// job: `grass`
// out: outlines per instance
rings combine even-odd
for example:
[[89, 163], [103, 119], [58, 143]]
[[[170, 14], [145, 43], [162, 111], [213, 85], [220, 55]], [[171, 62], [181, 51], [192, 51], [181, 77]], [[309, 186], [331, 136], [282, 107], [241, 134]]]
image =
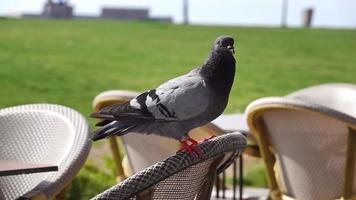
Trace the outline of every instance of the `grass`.
[[[94, 165], [92, 160], [88, 160], [84, 168], [81, 170], [79, 174], [70, 185], [67, 195], [68, 200], [89, 199], [104, 190], [116, 184], [116, 180], [115, 179], [116, 175], [113, 170], [109, 173], [101, 171], [101, 169]], [[105, 161], [112, 163], [107, 166], [113, 169], [113, 162], [111, 158], [106, 158]]]
[[[162, 82], [187, 72], [204, 61], [216, 37], [223, 34], [232, 35], [237, 42], [238, 72], [226, 112], [242, 112], [251, 101], [260, 97], [284, 95], [295, 90], [312, 85], [329, 82], [345, 82], [356, 83], [356, 30], [257, 28], [208, 26], [193, 26], [140, 22], [135, 22], [68, 20], [10, 20], [0, 19], [0, 108], [21, 104], [42, 102], [62, 104], [74, 108], [87, 117], [92, 110], [91, 104], [94, 97], [100, 92], [111, 89], [127, 89], [141, 91], [158, 86]], [[71, 195], [72, 199], [84, 199], [111, 185], [115, 181], [111, 174], [97, 169], [90, 159], [74, 183]]]
[[[255, 187], [267, 187], [268, 184], [267, 179], [267, 174], [264, 165], [263, 165], [260, 163], [257, 164], [249, 166], [249, 168], [245, 169], [244, 170], [243, 184], [246, 186]], [[233, 177], [231, 176], [229, 177], [227, 177], [225, 181], [226, 185], [231, 188], [233, 184]], [[237, 177], [236, 182], [238, 184], [240, 184], [239, 177]]]

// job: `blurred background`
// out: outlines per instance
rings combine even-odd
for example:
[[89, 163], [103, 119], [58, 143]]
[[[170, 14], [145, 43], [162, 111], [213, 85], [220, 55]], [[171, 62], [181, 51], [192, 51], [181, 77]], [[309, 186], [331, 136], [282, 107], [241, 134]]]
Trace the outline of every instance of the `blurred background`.
[[[202, 63], [208, 54], [216, 37], [220, 35], [230, 35], [235, 38], [237, 45], [237, 74], [226, 113], [242, 113], [247, 105], [255, 99], [266, 96], [282, 96], [301, 88], [322, 83], [337, 82], [356, 83], [356, 1], [350, 0], [178, 0], [165, 1], [161, 0], [87, 0], [55, 1], [33, 0], [29, 1], [17, 0], [0, 0], [0, 108], [22, 104], [43, 102], [61, 104], [74, 108], [87, 117], [92, 111], [92, 102], [95, 96], [103, 91], [113, 89], [123, 89], [141, 91], [158, 86], [162, 82], [185, 73]], [[69, 199], [87, 199], [115, 184], [115, 170], [108, 145], [103, 142], [96, 142], [93, 147], [88, 160], [69, 190]], [[251, 159], [245, 168], [246, 184], [251, 186], [266, 187], [267, 183], [263, 165], [261, 161]]]
[[[345, 28], [356, 28], [356, 11], [355, 13], [356, 2], [352, 0], [270, 0], [253, 0], [249, 1], [245, 0], [224, 0], [220, 1], [212, 0], [172, 0], [168, 3], [163, 0], [105, 0], [101, 1], [95, 0], [74, 0], [68, 1], [52, 0], [53, 3], [66, 4], [70, 10], [65, 17], [74, 19], [83, 18], [122, 18], [136, 18], [172, 22], [176, 24], [187, 23], [192, 24], [242, 26], [270, 26], [277, 27], [281, 26], [296, 27], [306, 26], [305, 15], [311, 14], [313, 19], [310, 25], [314, 27]], [[29, 1], [15, 0], [11, 1], [1, 0], [0, 15], [4, 16], [19, 17], [40, 17], [44, 12], [44, 8], [45, 0], [35, 0]], [[128, 9], [125, 13], [122, 9]], [[107, 9], [111, 9], [110, 13]]]

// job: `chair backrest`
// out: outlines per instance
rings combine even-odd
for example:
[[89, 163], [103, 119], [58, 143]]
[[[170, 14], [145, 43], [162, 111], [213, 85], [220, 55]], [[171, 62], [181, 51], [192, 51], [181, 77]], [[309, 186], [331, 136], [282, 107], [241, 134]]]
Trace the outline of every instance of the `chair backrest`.
[[147, 200], [156, 199], [170, 199], [189, 200], [196, 199], [201, 200], [210, 199], [211, 192], [216, 174], [226, 168], [236, 157], [242, 153], [246, 143], [245, 137], [239, 133], [232, 133], [216, 137], [199, 145], [204, 155], [197, 157], [191, 157], [185, 150], [141, 171], [115, 186], [94, 197], [95, 200], [102, 199], [114, 199], [118, 200], [133, 199], [143, 199]]
[[[179, 143], [175, 140], [160, 136], [154, 135], [147, 135], [132, 133], [120, 137], [123, 141], [125, 148], [130, 169], [125, 169], [129, 175], [136, 173], [173, 154], [180, 148]], [[110, 105], [117, 104], [121, 104], [126, 102], [137, 96], [139, 93], [131, 91], [123, 90], [112, 90], [103, 92], [96, 96], [93, 102], [94, 110], [99, 110], [104, 107]], [[219, 128], [211, 123], [204, 126], [193, 129], [189, 134], [192, 137], [198, 140], [201, 140], [208, 137], [212, 135], [219, 135], [225, 132]]]
[[286, 96], [287, 98], [298, 99], [303, 101], [317, 104], [322, 105], [347, 114], [356, 117], [356, 85], [344, 83], [332, 83], [328, 84], [323, 84], [302, 89], [294, 92]]
[[[175, 140], [168, 138], [156, 135], [146, 135], [134, 133], [129, 133], [131, 134], [124, 135], [122, 139], [123, 139], [126, 151], [128, 156], [127, 158], [129, 162], [131, 170], [129, 174], [131, 175], [140, 171], [154, 164], [159, 161], [172, 155], [180, 148], [180, 144]], [[199, 141], [214, 135], [220, 135], [224, 132], [221, 129], [210, 123], [206, 125], [194, 129], [189, 133], [191, 137]]]
[[6, 199], [14, 199], [22, 196], [31, 197], [44, 195], [47, 198], [51, 198], [63, 189], [74, 177], [78, 172], [85, 161], [90, 149], [91, 144], [88, 135], [89, 130], [88, 125], [83, 116], [74, 110], [63, 106], [51, 104], [30, 104], [1, 109], [0, 113], [0, 159], [9, 160], [15, 160], [27, 162], [54, 164], [58, 166], [58, 171], [54, 172], [38, 173], [32, 174], [8, 176], [0, 177], [0, 187]]
[[355, 152], [356, 138], [356, 118], [347, 114], [322, 105], [291, 98], [279, 98], [262, 98], [251, 103], [246, 110], [251, 133], [256, 135], [266, 164], [269, 179], [269, 183], [272, 190], [272, 197], [291, 197], [295, 199], [311, 200], [314, 199], [334, 199], [343, 197], [347, 199], [356, 194], [356, 184], [351, 180], [356, 180], [356, 167], [354, 161], [356, 156]]

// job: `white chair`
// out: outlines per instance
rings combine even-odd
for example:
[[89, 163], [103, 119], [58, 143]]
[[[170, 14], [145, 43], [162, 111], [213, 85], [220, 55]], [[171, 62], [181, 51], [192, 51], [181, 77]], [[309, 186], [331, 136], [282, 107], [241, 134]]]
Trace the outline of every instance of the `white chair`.
[[300, 199], [304, 200], [325, 199], [352, 199], [356, 198], [356, 123], [356, 87], [349, 84], [324, 84], [297, 91], [285, 97], [279, 97], [261, 98], [251, 103], [246, 110], [248, 117], [248, 123], [252, 133], [257, 137], [263, 158], [266, 164], [272, 199]]
[[48, 104], [30, 104], [1, 109], [0, 112], [0, 159], [7, 160], [15, 160], [27, 162], [54, 164], [58, 166], [58, 171], [54, 172], [50, 172], [21, 175], [6, 176], [0, 177], [0, 187], [5, 199], [27, 198], [30, 199], [51, 199], [66, 187], [80, 170], [86, 159], [90, 149], [91, 143], [88, 136], [89, 128], [85, 119], [81, 114], [74, 110], [60, 105]]

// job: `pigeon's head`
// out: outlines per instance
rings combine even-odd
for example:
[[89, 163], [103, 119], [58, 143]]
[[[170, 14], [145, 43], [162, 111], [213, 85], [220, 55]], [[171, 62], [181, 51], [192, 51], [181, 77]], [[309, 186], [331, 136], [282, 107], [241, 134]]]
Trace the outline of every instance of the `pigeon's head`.
[[217, 38], [214, 44], [214, 50], [218, 50], [219, 49], [223, 50], [227, 50], [234, 54], [235, 53], [234, 46], [234, 39], [232, 37], [228, 36], [221, 36]]

